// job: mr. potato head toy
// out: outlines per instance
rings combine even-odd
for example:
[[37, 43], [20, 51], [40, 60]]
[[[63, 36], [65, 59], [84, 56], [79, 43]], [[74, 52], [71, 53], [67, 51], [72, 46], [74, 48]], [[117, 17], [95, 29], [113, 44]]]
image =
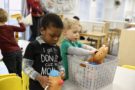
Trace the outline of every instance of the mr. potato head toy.
[[88, 62], [96, 64], [100, 64], [104, 62], [104, 58], [105, 58], [108, 52], [108, 47], [105, 45], [104, 45], [98, 49], [95, 53], [96, 54], [92, 55], [93, 56], [89, 58], [91, 59], [88, 59]]
[[62, 86], [64, 82], [62, 79], [62, 78], [59, 71], [55, 70], [52, 70], [49, 75], [49, 78], [51, 82], [51, 85], [50, 86], [46, 86], [44, 90], [61, 90]]

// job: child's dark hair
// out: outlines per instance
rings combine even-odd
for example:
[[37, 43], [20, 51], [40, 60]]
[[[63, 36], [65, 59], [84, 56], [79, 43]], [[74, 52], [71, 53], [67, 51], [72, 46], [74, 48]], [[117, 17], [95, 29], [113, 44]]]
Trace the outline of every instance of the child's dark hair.
[[7, 22], [8, 18], [8, 14], [7, 13], [4, 9], [0, 8], [0, 22], [5, 23], [3, 22]]
[[74, 16], [73, 18], [79, 21], [81, 19], [77, 16]]
[[57, 15], [53, 13], [48, 13], [50, 14], [46, 14], [42, 19], [41, 27], [45, 28], [46, 29], [48, 27], [52, 26], [58, 28], [63, 29], [64, 25], [63, 27], [63, 23], [60, 17]]

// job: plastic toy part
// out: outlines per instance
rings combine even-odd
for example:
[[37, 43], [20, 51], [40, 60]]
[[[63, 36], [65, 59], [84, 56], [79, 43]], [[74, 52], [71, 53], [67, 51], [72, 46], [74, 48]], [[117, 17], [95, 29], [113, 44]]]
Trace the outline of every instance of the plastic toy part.
[[64, 83], [63, 79], [62, 81], [61, 79], [58, 84], [61, 85], [65, 84]]
[[123, 65], [122, 67], [129, 69], [135, 70], [135, 66], [129, 65]]
[[62, 86], [64, 82], [61, 78], [59, 71], [55, 70], [52, 70], [49, 75], [49, 79], [51, 83], [51, 85], [50, 86], [45, 88], [44, 90], [61, 90]]
[[60, 76], [59, 71], [55, 70], [51, 70], [51, 73], [50, 71], [49, 76], [54, 76], [52, 77]]
[[22, 18], [22, 15], [20, 14], [13, 14], [12, 13], [11, 18], [17, 19], [18, 18]]

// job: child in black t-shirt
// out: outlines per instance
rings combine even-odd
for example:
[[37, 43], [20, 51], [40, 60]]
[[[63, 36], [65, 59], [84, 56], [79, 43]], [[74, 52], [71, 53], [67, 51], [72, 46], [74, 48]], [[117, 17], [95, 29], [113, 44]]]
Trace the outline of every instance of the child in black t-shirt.
[[30, 77], [29, 84], [29, 89], [32, 90], [44, 90], [44, 89], [50, 82], [48, 77], [48, 73], [52, 70], [54, 69], [59, 70], [62, 74], [60, 75], [63, 75], [64, 68], [62, 67], [60, 63], [61, 61], [60, 49], [59, 48], [56, 44], [59, 39], [60, 36], [62, 32], [63, 26], [63, 24], [60, 18], [60, 17], [55, 14], [50, 13], [43, 17], [40, 32], [41, 32], [41, 36], [37, 37], [35, 41], [31, 42], [27, 47], [24, 55], [23, 62], [23, 71]]

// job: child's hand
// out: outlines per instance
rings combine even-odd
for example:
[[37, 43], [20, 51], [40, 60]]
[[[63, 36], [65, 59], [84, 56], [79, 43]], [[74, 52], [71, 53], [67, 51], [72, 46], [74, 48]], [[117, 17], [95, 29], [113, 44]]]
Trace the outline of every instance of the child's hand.
[[63, 80], [65, 77], [65, 72], [64, 71], [60, 71], [60, 75]]
[[20, 23], [22, 18], [21, 17], [17, 17], [18, 24], [19, 23]]
[[50, 85], [50, 81], [48, 77], [47, 76], [43, 76], [39, 75], [41, 76], [37, 76], [36, 80], [38, 81], [43, 88], [45, 88], [45, 87]]
[[98, 51], [99, 50], [94, 50], [90, 51], [91, 56], [92, 55], [95, 55]]

